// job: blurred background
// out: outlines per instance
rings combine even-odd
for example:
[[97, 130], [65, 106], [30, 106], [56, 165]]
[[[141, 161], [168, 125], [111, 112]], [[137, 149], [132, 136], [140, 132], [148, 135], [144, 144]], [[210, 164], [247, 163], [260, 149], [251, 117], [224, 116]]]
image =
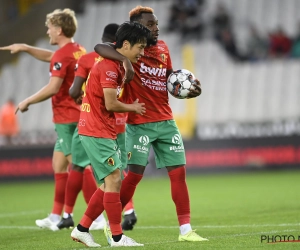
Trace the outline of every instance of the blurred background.
[[[152, 7], [159, 21], [160, 38], [168, 44], [171, 54], [174, 69], [185, 68], [191, 70], [202, 84], [203, 93], [200, 97], [190, 100], [179, 100], [170, 96], [170, 101], [176, 121], [182, 133], [185, 143], [188, 173], [286, 169], [299, 169], [300, 157], [300, 82], [300, 18], [298, 14], [300, 9], [300, 0], [115, 0], [1, 0], [0, 5], [0, 47], [15, 43], [24, 43], [54, 50], [58, 48], [50, 46], [46, 34], [45, 15], [57, 8], [70, 8], [76, 11], [79, 26], [74, 39], [81, 44], [89, 51], [100, 41], [104, 26], [111, 22], [120, 24], [128, 19], [128, 12], [137, 5]], [[24, 53], [12, 55], [7, 51], [0, 51], [0, 180], [9, 180], [23, 178], [46, 178], [52, 176], [51, 158], [56, 136], [52, 119], [51, 100], [32, 106], [27, 113], [13, 115], [14, 105], [35, 92], [48, 83], [49, 75], [49, 64], [38, 61]], [[148, 176], [158, 175], [162, 172], [156, 171], [152, 153], [149, 160], [151, 167], [147, 168]]]

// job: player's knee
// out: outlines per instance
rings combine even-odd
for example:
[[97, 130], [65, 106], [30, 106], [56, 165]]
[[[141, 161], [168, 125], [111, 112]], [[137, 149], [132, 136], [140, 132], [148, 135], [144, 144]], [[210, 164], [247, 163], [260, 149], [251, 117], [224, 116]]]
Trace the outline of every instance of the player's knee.
[[168, 172], [169, 172], [176, 169], [183, 167], [183, 168], [186, 166], [182, 165], [178, 165], [174, 166], [170, 166], [166, 167]]
[[72, 164], [72, 170], [79, 172], [83, 172], [84, 170], [85, 169], [77, 165]]
[[130, 164], [132, 165], [128, 165], [128, 167], [129, 171], [134, 172], [132, 173], [143, 175], [144, 171], [145, 171], [145, 167], [140, 165], [136, 165]]

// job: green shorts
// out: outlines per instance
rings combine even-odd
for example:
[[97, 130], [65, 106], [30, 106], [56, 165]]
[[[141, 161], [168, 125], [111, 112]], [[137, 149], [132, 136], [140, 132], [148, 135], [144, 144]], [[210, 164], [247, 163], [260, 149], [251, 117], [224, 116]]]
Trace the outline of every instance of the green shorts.
[[74, 132], [77, 126], [77, 123], [71, 123], [67, 124], [55, 124], [55, 130], [57, 134], [57, 138], [54, 150], [55, 151], [63, 152], [65, 156], [67, 156], [71, 154], [72, 146], [72, 140]]
[[156, 166], [158, 169], [170, 166], [182, 165], [186, 165], [185, 151], [180, 132], [174, 120], [168, 120], [166, 121], [149, 123], [134, 125], [127, 124], [126, 129], [126, 145], [128, 157], [128, 164], [134, 164], [144, 166], [148, 165], [148, 159], [151, 145], [152, 145], [155, 155]]
[[76, 127], [76, 128], [73, 135], [72, 144], [72, 162], [73, 164], [83, 168], [91, 164], [91, 163], [87, 154], [81, 142], [78, 132], [78, 127]]
[[122, 164], [120, 158], [120, 150], [118, 144], [116, 140], [102, 138], [98, 138], [87, 136], [79, 135], [83, 146], [91, 162], [94, 172], [97, 183], [103, 183], [104, 178], [110, 174], [117, 169], [122, 169]]
[[120, 157], [122, 164], [122, 169], [126, 169], [127, 165], [127, 158], [128, 160], [126, 148], [125, 131], [124, 133], [118, 134], [117, 137], [117, 141], [121, 154], [121, 159]]

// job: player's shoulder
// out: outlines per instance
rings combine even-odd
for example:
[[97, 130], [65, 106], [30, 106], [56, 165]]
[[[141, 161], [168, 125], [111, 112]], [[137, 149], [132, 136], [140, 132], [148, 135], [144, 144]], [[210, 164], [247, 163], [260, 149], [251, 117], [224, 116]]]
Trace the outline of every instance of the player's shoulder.
[[87, 52], [85, 48], [81, 44], [74, 42], [69, 44], [71, 49], [72, 48], [75, 50], [79, 50], [85, 53], [84, 54], [88, 53]]
[[153, 45], [145, 48], [145, 51], [152, 52], [154, 52], [165, 53], [169, 51], [169, 49], [166, 43], [162, 40], [158, 40], [156, 44], [157, 45]]
[[120, 68], [120, 62], [113, 60], [101, 57], [100, 55], [96, 60], [96, 64], [95, 62], [94, 67], [99, 68], [97, 69], [101, 71], [112, 70], [116, 70]]
[[94, 59], [100, 56], [95, 52], [89, 52], [89, 53], [82, 55], [79, 59], [79, 61], [89, 60], [90, 59]]
[[115, 67], [119, 67], [120, 63], [119, 61], [106, 58], [104, 58], [100, 56], [99, 59], [100, 61], [101, 59], [102, 64], [103, 64]]
[[86, 51], [84, 47], [77, 43], [69, 43], [55, 51], [53, 57], [66, 58], [72, 58], [79, 59], [82, 55], [86, 54]]
[[156, 45], [159, 50], [168, 50], [168, 46], [165, 41], [162, 40], [158, 40], [157, 44]]

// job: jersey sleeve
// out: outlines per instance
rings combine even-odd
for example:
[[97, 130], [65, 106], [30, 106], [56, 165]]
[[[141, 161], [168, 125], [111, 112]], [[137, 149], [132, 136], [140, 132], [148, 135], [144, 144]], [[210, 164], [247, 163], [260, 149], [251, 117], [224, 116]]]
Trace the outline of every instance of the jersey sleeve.
[[56, 76], [61, 78], [65, 78], [65, 77], [67, 73], [67, 69], [69, 65], [70, 61], [70, 59], [63, 54], [58, 52], [56, 53], [55, 53], [51, 61], [52, 68], [51, 69], [51, 74], [52, 76]]
[[82, 56], [78, 59], [77, 64], [77, 70], [75, 72], [75, 76], [78, 76], [86, 79], [88, 76], [90, 69], [90, 68], [86, 66], [88, 66], [88, 62], [87, 61], [86, 56]]
[[118, 85], [118, 81], [120, 72], [116, 64], [111, 62], [104, 62], [106, 63], [101, 63], [100, 70], [101, 70], [100, 79], [101, 84], [103, 88], [113, 88], [117, 89]]

